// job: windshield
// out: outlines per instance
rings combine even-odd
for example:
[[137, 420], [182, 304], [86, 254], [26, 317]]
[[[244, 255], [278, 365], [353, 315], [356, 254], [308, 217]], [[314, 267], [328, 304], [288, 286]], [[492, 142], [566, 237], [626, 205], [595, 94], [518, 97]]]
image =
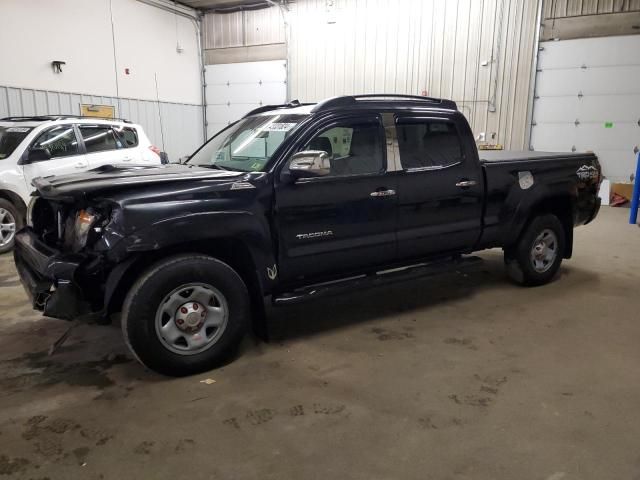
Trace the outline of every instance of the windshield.
[[187, 163], [193, 165], [241, 171], [262, 171], [268, 161], [276, 150], [290, 133], [292, 129], [305, 119], [307, 115], [278, 115], [258, 116], [242, 119], [231, 127], [215, 136], [191, 157]]
[[31, 127], [8, 127], [0, 126], [0, 160], [4, 159], [11, 155], [13, 152], [33, 128]]

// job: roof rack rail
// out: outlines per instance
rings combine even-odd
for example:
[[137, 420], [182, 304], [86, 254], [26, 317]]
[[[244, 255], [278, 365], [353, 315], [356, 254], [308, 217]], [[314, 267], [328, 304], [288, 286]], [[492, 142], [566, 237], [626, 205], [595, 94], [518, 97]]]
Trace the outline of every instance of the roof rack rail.
[[245, 114], [243, 118], [260, 113], [268, 111], [289, 108], [293, 108], [302, 106], [313, 105], [313, 103], [300, 103], [297, 99], [289, 102], [290, 103], [275, 105], [265, 105], [254, 109]]
[[0, 118], [0, 121], [12, 121], [16, 122], [23, 121], [52, 121], [64, 119], [87, 119], [106, 120], [119, 121], [127, 123], [132, 123], [131, 121], [123, 118], [103, 117], [92, 116], [72, 115], [63, 114], [59, 115], [45, 115], [23, 116], [12, 116], [8, 117]]
[[312, 109], [313, 113], [333, 108], [352, 106], [357, 104], [358, 100], [384, 100], [384, 99], [405, 101], [419, 103], [425, 103], [438, 105], [444, 108], [457, 109], [456, 103], [450, 100], [423, 96], [400, 94], [362, 94], [358, 95], [350, 95], [333, 97], [320, 102]]
[[0, 121], [11, 121], [15, 122], [20, 121], [43, 121], [52, 120], [56, 118], [48, 115], [41, 115], [39, 116], [12, 116], [1, 118], [0, 117]]

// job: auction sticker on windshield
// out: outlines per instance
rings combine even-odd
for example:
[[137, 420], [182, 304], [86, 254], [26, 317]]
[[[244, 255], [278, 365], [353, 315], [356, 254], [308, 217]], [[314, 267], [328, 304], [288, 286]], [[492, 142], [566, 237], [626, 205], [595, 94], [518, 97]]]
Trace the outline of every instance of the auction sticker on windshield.
[[266, 131], [283, 131], [285, 132], [290, 130], [296, 125], [298, 124], [294, 123], [270, 123], [272, 124], [268, 124], [261, 128], [261, 130]]

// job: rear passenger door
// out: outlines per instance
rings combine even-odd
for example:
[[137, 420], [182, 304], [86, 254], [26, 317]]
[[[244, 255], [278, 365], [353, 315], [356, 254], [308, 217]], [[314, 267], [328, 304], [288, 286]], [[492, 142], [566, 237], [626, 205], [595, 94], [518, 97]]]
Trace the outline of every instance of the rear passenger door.
[[79, 124], [78, 127], [86, 152], [86, 158], [90, 168], [94, 168], [109, 164], [131, 163], [134, 159], [134, 149], [125, 148], [125, 144], [121, 136], [116, 133], [111, 125], [92, 124]]
[[398, 176], [398, 252], [402, 259], [427, 257], [444, 253], [457, 253], [471, 250], [477, 241], [481, 232], [482, 205], [484, 192], [482, 173], [476, 156], [472, 150], [476, 146], [465, 142], [459, 132], [465, 126], [449, 118], [434, 116], [398, 116], [396, 126], [402, 171]]

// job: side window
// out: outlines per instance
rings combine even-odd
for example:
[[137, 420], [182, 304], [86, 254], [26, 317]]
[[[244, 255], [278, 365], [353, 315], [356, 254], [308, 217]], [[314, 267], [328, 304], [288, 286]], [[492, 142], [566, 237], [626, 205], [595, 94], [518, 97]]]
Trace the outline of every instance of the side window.
[[32, 150], [37, 149], [45, 149], [49, 151], [51, 158], [62, 157], [77, 155], [79, 152], [77, 139], [72, 125], [60, 125], [47, 130], [37, 137], [36, 141], [31, 147]]
[[132, 148], [138, 146], [138, 137], [137, 133], [135, 129], [131, 127], [124, 127], [114, 127], [114, 131], [116, 136], [117, 148]]
[[110, 126], [84, 125], [79, 125], [79, 130], [84, 141], [87, 153], [94, 153], [103, 151], [116, 150], [118, 146], [114, 132]]
[[459, 137], [455, 125], [451, 122], [432, 120], [423, 121], [413, 121], [405, 123], [398, 123], [397, 128], [399, 148], [402, 166], [405, 169], [432, 167], [446, 167], [462, 162], [463, 154]]
[[344, 124], [322, 131], [313, 138], [302, 150], [319, 150], [327, 152], [330, 156], [331, 176], [342, 176], [382, 172], [384, 168], [384, 149], [383, 132], [380, 124], [373, 122], [345, 122]]

